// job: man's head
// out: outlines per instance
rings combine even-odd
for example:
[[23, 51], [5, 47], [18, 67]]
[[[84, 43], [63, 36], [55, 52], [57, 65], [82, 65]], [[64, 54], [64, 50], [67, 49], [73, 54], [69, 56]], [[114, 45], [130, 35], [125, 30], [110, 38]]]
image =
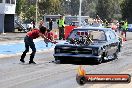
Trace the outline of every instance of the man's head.
[[51, 17], [50, 19], [49, 17], [49, 21], [52, 21]]
[[40, 26], [40, 31], [41, 33], [45, 33], [47, 30], [47, 28], [43, 26], [41, 28]]
[[60, 18], [61, 19], [64, 17], [61, 15]]

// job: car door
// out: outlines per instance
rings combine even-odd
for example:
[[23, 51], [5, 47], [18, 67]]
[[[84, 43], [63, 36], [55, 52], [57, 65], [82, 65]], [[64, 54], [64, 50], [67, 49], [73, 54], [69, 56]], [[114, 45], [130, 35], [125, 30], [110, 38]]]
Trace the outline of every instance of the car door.
[[112, 40], [111, 42], [112, 38], [111, 40], [111, 35], [109, 31], [106, 32], [107, 42], [106, 46], [107, 52], [107, 56], [111, 56], [112, 54], [112, 46], [111, 48], [112, 44], [111, 46]]
[[111, 42], [110, 47], [111, 45], [110, 55], [112, 55], [116, 52], [118, 47], [117, 48], [118, 44], [117, 38], [115, 32], [111, 30], [112, 31], [109, 31], [111, 39], [110, 40], [110, 44]]

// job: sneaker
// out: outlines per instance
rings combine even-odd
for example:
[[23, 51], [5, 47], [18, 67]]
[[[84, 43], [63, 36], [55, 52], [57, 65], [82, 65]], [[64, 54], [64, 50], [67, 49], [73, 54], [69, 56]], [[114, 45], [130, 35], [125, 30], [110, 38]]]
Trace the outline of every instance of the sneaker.
[[37, 64], [33, 61], [29, 61], [29, 64]]
[[20, 62], [25, 63], [25, 61], [21, 59], [20, 58]]

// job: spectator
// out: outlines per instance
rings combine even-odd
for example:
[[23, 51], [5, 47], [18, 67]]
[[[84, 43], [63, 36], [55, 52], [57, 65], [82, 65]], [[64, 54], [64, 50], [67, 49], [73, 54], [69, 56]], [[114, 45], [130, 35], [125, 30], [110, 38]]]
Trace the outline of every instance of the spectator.
[[[50, 29], [47, 29], [47, 32], [45, 34], [47, 38], [47, 40], [45, 40], [46, 46], [47, 48], [48, 46], [48, 44], [49, 42], [54, 40], [53, 38], [53, 34]], [[51, 41], [49, 41], [49, 40], [50, 40]]]
[[58, 24], [59, 32], [59, 40], [64, 39], [62, 40], [66, 39], [64, 37], [64, 31], [65, 25], [64, 27], [65, 21], [63, 17], [64, 16], [60, 16], [60, 18], [57, 23]]
[[52, 28], [53, 22], [51, 18], [49, 20], [49, 29], [51, 32]]
[[125, 33], [125, 42], [126, 40], [126, 31], [127, 33], [128, 24], [127, 20], [125, 21], [123, 21], [122, 24], [122, 31], [121, 35], [123, 36]]
[[33, 19], [32, 24], [33, 24], [33, 28], [35, 28], [35, 21]]
[[40, 27], [44, 26], [44, 21], [42, 20], [40, 20], [39, 24], [39, 28], [42, 28]]

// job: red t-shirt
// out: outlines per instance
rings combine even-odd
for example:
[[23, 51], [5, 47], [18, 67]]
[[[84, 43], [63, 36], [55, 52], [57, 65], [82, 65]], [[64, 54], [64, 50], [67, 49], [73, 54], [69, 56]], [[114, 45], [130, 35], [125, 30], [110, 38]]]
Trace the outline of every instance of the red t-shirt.
[[46, 35], [47, 38], [51, 40], [52, 40], [53, 34], [52, 32], [47, 32]]
[[38, 29], [33, 29], [33, 30], [27, 33], [27, 34], [30, 38], [35, 39], [39, 37], [40, 30]]

